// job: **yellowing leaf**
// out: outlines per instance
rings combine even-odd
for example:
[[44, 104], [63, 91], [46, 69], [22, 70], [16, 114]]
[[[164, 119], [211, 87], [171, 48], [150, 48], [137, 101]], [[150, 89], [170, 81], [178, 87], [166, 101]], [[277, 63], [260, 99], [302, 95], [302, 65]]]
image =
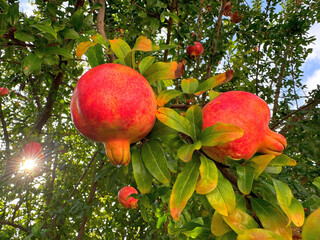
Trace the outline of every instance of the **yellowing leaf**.
[[233, 230], [229, 227], [229, 225], [225, 223], [223, 217], [216, 211], [215, 211], [212, 218], [211, 225], [211, 232], [216, 236], [222, 236], [227, 233]]
[[124, 59], [131, 50], [130, 46], [123, 40], [121, 38], [117, 39], [109, 40], [111, 47], [112, 50], [116, 56], [120, 59]]
[[319, 226], [320, 220], [320, 208], [318, 208], [318, 209], [311, 213], [306, 220], [306, 221], [302, 229], [302, 239], [305, 240], [319, 240], [320, 238], [320, 230]]
[[296, 161], [293, 159], [283, 154], [280, 155], [276, 157], [271, 161], [271, 165], [276, 166], [294, 166], [296, 165]]
[[185, 144], [180, 147], [177, 151], [177, 155], [181, 160], [185, 162], [189, 162], [191, 160], [193, 153], [195, 150], [199, 150], [201, 147], [201, 143], [202, 142], [198, 141], [193, 144]]
[[212, 100], [221, 94], [221, 93], [216, 91], [210, 90], [209, 93], [209, 100], [211, 101]]
[[137, 38], [134, 46], [132, 50], [137, 51], [154, 51], [159, 50], [159, 46], [153, 45], [151, 41], [151, 40], [144, 36], [141, 36]]
[[98, 43], [90, 41], [85, 41], [87, 42], [81, 42], [77, 47], [76, 52], [76, 54], [80, 59], [82, 55], [91, 47], [96, 45]]
[[228, 180], [224, 178], [222, 174], [218, 170], [218, 182], [217, 186], [213, 191], [206, 195], [208, 201], [213, 208], [222, 215], [227, 216], [234, 210], [236, 203], [236, 199], [235, 194], [233, 188], [231, 184]]
[[300, 202], [297, 199], [293, 198], [289, 207], [289, 210], [292, 222], [298, 227], [300, 227], [303, 225], [305, 218], [305, 214], [304, 209]]
[[199, 161], [196, 160], [198, 159], [192, 159], [194, 160], [186, 164], [183, 170], [178, 176], [176, 181], [173, 187], [172, 192], [170, 198], [170, 212], [173, 218], [177, 221], [179, 220], [181, 213], [185, 206], [186, 206], [187, 202], [192, 195], [195, 189], [196, 182], [198, 178], [199, 174]]
[[93, 36], [89, 38], [92, 40], [96, 43], [98, 43], [104, 45], [106, 48], [108, 45], [108, 44], [106, 40], [105, 40], [101, 34], [95, 34], [97, 35], [93, 35]]
[[198, 87], [199, 84], [197, 79], [191, 78], [189, 79], [182, 79], [181, 84], [182, 91], [185, 93], [191, 94], [195, 92], [195, 91]]
[[269, 230], [256, 228], [257, 229], [249, 229], [238, 235], [238, 236], [237, 240], [286, 240], [277, 234]]
[[223, 216], [224, 221], [237, 233], [240, 234], [247, 230], [248, 229], [258, 228], [259, 227], [257, 223], [250, 215], [238, 208], [234, 208], [234, 210], [227, 216]]
[[177, 90], [164, 90], [160, 92], [157, 98], [157, 105], [161, 107], [162, 107], [172, 99], [181, 95], [183, 93]]
[[139, 70], [142, 75], [143, 75], [145, 70], [149, 68], [153, 63], [155, 61], [155, 57], [150, 56], [146, 56], [148, 57], [143, 58], [139, 64]]
[[248, 165], [254, 168], [255, 168], [254, 175], [254, 177], [256, 180], [265, 169], [270, 162], [270, 161], [276, 156], [271, 154], [267, 154], [265, 155], [261, 155], [254, 157], [246, 162], [246, 165]]
[[216, 188], [218, 181], [218, 170], [214, 162], [211, 160], [203, 156], [200, 157], [201, 162], [200, 169], [199, 167], [200, 173], [200, 180], [197, 182], [196, 187], [196, 192], [199, 194], [207, 194], [211, 192]]

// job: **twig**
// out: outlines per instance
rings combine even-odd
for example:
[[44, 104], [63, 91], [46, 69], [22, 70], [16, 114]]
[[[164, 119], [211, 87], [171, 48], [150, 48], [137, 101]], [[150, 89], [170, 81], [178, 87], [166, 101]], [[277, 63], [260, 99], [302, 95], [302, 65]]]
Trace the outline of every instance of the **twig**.
[[4, 135], [4, 139], [6, 144], [6, 158], [8, 159], [10, 155], [10, 142], [9, 135], [7, 129], [7, 125], [4, 117], [4, 113], [3, 113], [1, 101], [0, 102], [0, 118], [1, 122]]
[[9, 221], [4, 220], [0, 220], [0, 224], [4, 225], [8, 225], [19, 229], [27, 233], [28, 233], [28, 230], [22, 226]]
[[[171, 36], [171, 32], [173, 23], [173, 21], [172, 17], [170, 17], [168, 23], [167, 31], [167, 35], [166, 44], [169, 45]], [[170, 10], [171, 14], [176, 8], [177, 10], [176, 2], [177, 1], [173, 0], [172, 3], [171, 8], [170, 6]], [[166, 49], [164, 53], [164, 62], [167, 62], [168, 52], [169, 54], [169, 49]]]

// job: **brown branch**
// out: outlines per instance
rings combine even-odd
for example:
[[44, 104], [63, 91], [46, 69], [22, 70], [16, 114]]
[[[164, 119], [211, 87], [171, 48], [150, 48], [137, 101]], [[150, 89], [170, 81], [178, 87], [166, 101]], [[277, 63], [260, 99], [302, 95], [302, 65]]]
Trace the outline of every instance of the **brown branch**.
[[19, 229], [27, 233], [28, 233], [28, 230], [22, 226], [9, 221], [4, 220], [0, 220], [0, 225], [8, 225]]
[[[170, 17], [168, 22], [167, 35], [166, 44], [169, 45], [171, 36], [171, 32], [173, 23], [173, 18]], [[172, 13], [176, 8], [177, 10], [177, 4], [175, 0], [173, 0], [172, 3], [172, 4], [170, 8], [170, 13]], [[169, 53], [169, 49], [166, 49], [164, 53], [164, 62], [167, 62], [168, 54]]]
[[40, 134], [41, 132], [42, 127], [45, 125], [49, 118], [50, 118], [54, 103], [58, 94], [58, 90], [60, 85], [62, 82], [63, 75], [62, 72], [59, 72], [55, 77], [53, 80], [52, 85], [49, 92], [47, 99], [46, 104], [43, 111], [40, 115], [36, 123], [35, 124], [34, 128], [37, 133]]
[[[107, 41], [108, 41], [108, 39], [105, 32], [105, 25], [104, 21], [105, 17], [105, 0], [98, 0], [98, 3], [102, 5], [102, 6], [99, 10], [97, 16], [97, 29], [98, 33], [102, 35], [103, 38]], [[112, 62], [116, 59], [114, 54], [112, 53], [110, 54], [108, 54], [108, 56], [111, 62]]]
[[3, 113], [1, 101], [0, 102], [0, 118], [1, 122], [4, 135], [4, 139], [6, 144], [5, 150], [6, 148], [6, 158], [8, 159], [10, 155], [10, 142], [9, 135], [7, 129], [7, 124], [5, 120], [4, 113]]

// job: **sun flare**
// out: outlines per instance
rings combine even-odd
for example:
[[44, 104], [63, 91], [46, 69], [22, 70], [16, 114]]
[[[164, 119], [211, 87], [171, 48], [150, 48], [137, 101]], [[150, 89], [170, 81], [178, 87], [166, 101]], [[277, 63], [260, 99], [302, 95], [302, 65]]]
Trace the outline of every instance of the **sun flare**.
[[22, 163], [20, 167], [20, 170], [24, 170], [22, 171], [28, 170], [26, 171], [34, 169], [36, 165], [36, 163], [35, 159], [27, 159], [23, 162]]

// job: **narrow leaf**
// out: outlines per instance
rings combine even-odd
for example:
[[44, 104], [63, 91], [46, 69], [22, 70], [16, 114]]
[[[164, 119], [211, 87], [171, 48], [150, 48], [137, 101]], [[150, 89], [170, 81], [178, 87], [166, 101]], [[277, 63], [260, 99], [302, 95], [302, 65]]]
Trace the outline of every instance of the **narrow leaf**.
[[257, 228], [253, 229], [249, 229], [238, 235], [238, 236], [237, 240], [285, 240], [284, 238], [277, 234], [269, 230]]
[[189, 162], [191, 160], [193, 153], [195, 150], [199, 150], [201, 147], [201, 142], [199, 141], [195, 142], [197, 143], [191, 144], [185, 144], [180, 147], [177, 151], [177, 155], [179, 158], [180, 159], [185, 162]]
[[139, 148], [140, 149], [135, 149], [132, 154], [132, 160], [133, 174], [138, 188], [141, 193], [144, 194], [149, 193], [152, 187], [152, 177], [144, 165], [141, 155], [141, 149]]
[[154, 62], [155, 61], [155, 57], [150, 56], [146, 56], [148, 57], [143, 58], [139, 64], [139, 70], [142, 75], [144, 74], [145, 70], [149, 68]]
[[96, 45], [97, 43], [91, 41], [87, 41], [85, 42], [81, 42], [77, 47], [76, 52], [76, 54], [80, 59], [82, 55], [91, 47]]
[[157, 105], [161, 107], [162, 107], [172, 99], [177, 97], [181, 95], [183, 93], [177, 90], [164, 90], [160, 92], [157, 98]]
[[38, 23], [34, 25], [31, 25], [31, 26], [36, 28], [42, 32], [47, 33], [51, 35], [56, 39], [57, 39], [57, 35], [56, 31], [52, 28], [52, 26], [39, 23]]
[[212, 218], [211, 225], [211, 232], [216, 236], [222, 236], [231, 231], [232, 231], [228, 224], [226, 224], [221, 214], [220, 214], [216, 211], [215, 211]]
[[211, 160], [203, 156], [200, 157], [201, 162], [200, 169], [199, 167], [200, 173], [200, 180], [197, 181], [196, 188], [196, 192], [199, 194], [207, 194], [211, 192], [217, 187], [218, 181], [218, 170], [214, 162]]
[[106, 40], [105, 40], [101, 34], [95, 34], [97, 35], [93, 35], [93, 36], [89, 38], [92, 40], [96, 43], [98, 43], [105, 46], [106, 47], [108, 47], [108, 44]]
[[218, 170], [218, 182], [217, 186], [213, 191], [206, 195], [207, 198], [211, 206], [218, 212], [222, 215], [227, 216], [234, 210], [236, 203], [236, 199], [235, 194], [233, 188], [231, 184], [228, 180], [224, 178], [222, 174]]
[[168, 171], [167, 161], [160, 143], [156, 140], [152, 140], [143, 144], [141, 153], [144, 164], [147, 169], [151, 175], [152, 175], [160, 182], [164, 184], [166, 184], [170, 183], [171, 179], [171, 175], [169, 169]]
[[111, 47], [112, 50], [116, 56], [120, 59], [124, 59], [126, 56], [131, 50], [130, 46], [123, 40], [119, 38], [120, 39], [117, 39], [109, 40]]
[[200, 107], [196, 105], [192, 105], [194, 106], [189, 107], [185, 114], [185, 118], [190, 122], [192, 131], [192, 135], [195, 136], [195, 139], [192, 139], [195, 141], [199, 139], [200, 139], [202, 130], [203, 118], [202, 111]]
[[187, 202], [192, 195], [195, 189], [196, 182], [198, 178], [199, 174], [199, 168], [200, 162], [195, 159], [186, 164], [183, 170], [178, 176], [176, 181], [173, 187], [172, 192], [170, 198], [170, 212], [173, 218], [177, 221], [179, 220], [181, 213], [185, 206], [186, 206]]
[[159, 108], [156, 114], [157, 119], [160, 121], [164, 124], [172, 128], [173, 129], [183, 133], [187, 135], [192, 137], [192, 134], [190, 128], [190, 124], [188, 120], [182, 116], [180, 115], [175, 111], [169, 108], [167, 108], [161, 107], [163, 108]]
[[184, 72], [184, 70], [185, 62], [178, 63], [176, 62], [168, 62], [170, 63], [162, 62], [157, 62], [153, 64], [150, 67], [144, 71], [143, 75], [149, 82], [150, 83], [155, 82], [161, 80], [169, 80], [178, 78], [182, 76]]
[[266, 154], [264, 155], [260, 155], [252, 158], [246, 162], [246, 165], [253, 167], [255, 169], [254, 173], [254, 177], [256, 180], [265, 169], [272, 160], [273, 158], [274, 160], [275, 155], [270, 154]]
[[314, 240], [319, 239], [320, 233], [319, 223], [320, 221], [320, 208], [318, 208], [318, 209], [311, 213], [306, 220], [302, 230], [302, 239], [305, 240]]
[[271, 161], [271, 165], [276, 166], [294, 166], [296, 165], [296, 161], [293, 159], [283, 154], [280, 155], [276, 157]]
[[214, 146], [226, 143], [237, 139], [242, 137], [243, 135], [243, 129], [233, 124], [221, 123], [218, 122], [211, 126], [204, 129], [201, 134], [201, 138], [202, 146]]
[[200, 84], [198, 88], [196, 90], [197, 95], [199, 95], [203, 92], [211, 89], [223, 83], [225, 83], [229, 81], [233, 78], [233, 74], [234, 74], [232, 70], [227, 70], [225, 73], [219, 74], [208, 79], [204, 82]]
[[199, 84], [197, 79], [191, 78], [189, 79], [182, 79], [181, 84], [182, 91], [185, 93], [190, 94], [194, 93], [198, 87]]
[[257, 223], [250, 215], [238, 208], [235, 208], [232, 212], [232, 213], [227, 216], [223, 216], [224, 221], [238, 234], [240, 234], [249, 229], [257, 228], [259, 227]]
[[253, 182], [255, 169], [253, 167], [246, 165], [243, 166], [239, 165], [236, 167], [238, 177], [237, 184], [238, 187], [241, 192], [246, 195], [249, 195], [251, 191]]

